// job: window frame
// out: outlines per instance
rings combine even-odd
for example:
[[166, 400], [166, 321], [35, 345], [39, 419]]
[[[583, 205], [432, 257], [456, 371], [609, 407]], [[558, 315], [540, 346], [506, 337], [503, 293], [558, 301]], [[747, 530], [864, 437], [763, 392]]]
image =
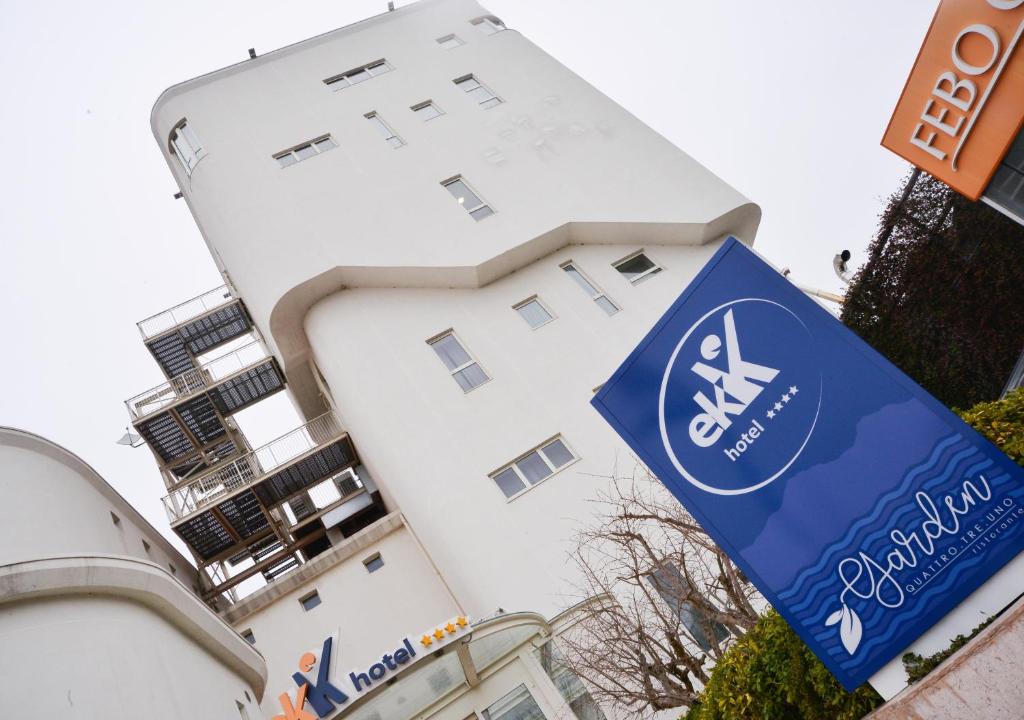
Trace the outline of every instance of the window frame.
[[[493, 379], [474, 354], [469, 351], [461, 339], [455, 332], [453, 328], [449, 329], [429, 338], [426, 342], [437, 359], [448, 373], [452, 379], [463, 393], [467, 394], [487, 384]], [[453, 369], [449, 369], [433, 345], [450, 336], [457, 342], [464, 353], [469, 357], [469, 361]], [[455, 377], [457, 373], [467, 369], [476, 364], [486, 377], [485, 381], [464, 390]]]
[[[457, 182], [462, 182], [465, 187], [479, 200], [479, 204], [471, 208], [464, 203], [459, 203], [466, 211], [469, 216], [477, 223], [492, 216], [497, 212], [494, 208], [462, 175], [457, 175], [440, 182], [441, 186], [453, 197], [455, 197], [454, 193], [448, 187]], [[475, 217], [474, 213], [486, 208], [491, 212], [480, 218]]]
[[[622, 310], [621, 306], [617, 303], [596, 283], [585, 273], [581, 270], [578, 264], [574, 261], [570, 259], [565, 261], [559, 265], [559, 268], [573, 281], [575, 285], [588, 294], [591, 300], [610, 317], [617, 315]], [[585, 287], [574, 278], [569, 271], [569, 267], [576, 273], [594, 290], [594, 294], [590, 294]], [[598, 302], [602, 297], [615, 308], [615, 312], [609, 313], [607, 309]]]
[[[495, 488], [508, 503], [513, 501], [532, 489], [546, 482], [580, 460], [580, 456], [560, 433], [550, 437], [499, 468], [487, 474]], [[532, 483], [527, 479], [525, 474], [518, 468], [518, 463], [535, 453], [539, 456], [550, 471], [547, 475]], [[507, 495], [498, 483], [496, 477], [511, 469], [523, 485], [521, 489], [511, 495]], [[560, 442], [569, 453], [572, 458], [557, 468], [544, 451], [556, 442]]]
[[[549, 324], [555, 320], [556, 316], [547, 305], [539, 297], [539, 295], [535, 294], [513, 305], [512, 308], [527, 324], [531, 330], [536, 330]], [[520, 311], [520, 309], [532, 303], [536, 303], [548, 314], [548, 319], [537, 325], [532, 325], [523, 315]]]
[[[315, 589], [297, 598], [300, 605], [305, 612], [310, 612], [322, 604], [322, 600], [317, 589]], [[316, 602], [311, 606], [307, 606], [307, 602], [315, 598]]]
[[[450, 33], [450, 34], [440, 37], [435, 40], [440, 47], [446, 51], [449, 51], [465, 45], [465, 41], [455, 33]], [[445, 43], [454, 40], [458, 43], [450, 47], [445, 47]]]
[[[334, 75], [323, 80], [323, 83], [334, 91], [336, 91], [357, 85], [387, 73], [393, 71], [394, 67], [384, 58], [370, 62], [344, 72]], [[365, 72], [370, 76], [364, 80], [360, 80], [353, 82], [350, 78], [357, 75], [362, 72]], [[374, 72], [371, 69], [383, 66], [385, 69]]]
[[[626, 280], [634, 286], [648, 279], [652, 276], [660, 272], [665, 268], [658, 263], [654, 261], [644, 249], [640, 249], [615, 262], [612, 263], [612, 267]], [[633, 278], [628, 278], [619, 267], [640, 256], [644, 256], [653, 266]]]
[[[206, 151], [195, 132], [190, 126], [187, 118], [182, 118], [172, 128], [168, 138], [169, 151], [177, 158], [180, 166], [189, 178], [200, 160], [206, 155]], [[187, 156], [183, 153], [180, 141], [186, 146]]]
[[[370, 121], [378, 131], [387, 130], [391, 135], [385, 136], [385, 140], [392, 149], [399, 149], [407, 144], [404, 140], [380, 115], [377, 111], [370, 111], [363, 116]], [[391, 141], [396, 140], [397, 144]], [[383, 135], [383, 131], [379, 134]]]
[[[453, 79], [453, 84], [467, 95], [473, 91], [482, 88], [491, 96], [483, 101], [477, 101], [478, 106], [485, 110], [490, 109], [504, 103], [504, 99], [499, 96], [487, 85], [482, 82], [472, 73]], [[468, 89], [460, 87], [461, 84], [469, 81], [475, 82], [477, 86]], [[487, 106], [486, 103], [491, 103], [491, 101], [497, 101]]]
[[[304, 141], [287, 149], [271, 154], [272, 159], [279, 163], [279, 169], [287, 169], [304, 161], [323, 154], [338, 147], [338, 143], [329, 132], [310, 140]], [[298, 156], [298, 151], [308, 147], [313, 149], [315, 154], [304, 158]], [[330, 139], [331, 146], [322, 150], [317, 145], [325, 141]], [[286, 157], [291, 157], [292, 161], [287, 164], [281, 163], [281, 159]]]
[[431, 99], [427, 99], [410, 106], [410, 110], [415, 114], [431, 106], [438, 114], [428, 118], [422, 119], [422, 122], [429, 122], [438, 119], [447, 113]]
[[[385, 566], [385, 563], [380, 552], [378, 551], [363, 559], [362, 563], [369, 574], [371, 574], [381, 569]], [[370, 565], [377, 562], [380, 563], [371, 569]]]
[[486, 15], [469, 20], [470, 24], [477, 28], [477, 31], [482, 33], [485, 37], [497, 34], [508, 29], [506, 25], [498, 18], [492, 15]]

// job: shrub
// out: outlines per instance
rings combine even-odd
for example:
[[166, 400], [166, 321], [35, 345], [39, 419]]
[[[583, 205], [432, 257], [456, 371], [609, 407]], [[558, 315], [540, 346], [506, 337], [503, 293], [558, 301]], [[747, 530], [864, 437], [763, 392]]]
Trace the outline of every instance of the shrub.
[[761, 618], [756, 626], [737, 641], [718, 662], [700, 699], [685, 716], [689, 720], [853, 720], [861, 717], [883, 701], [867, 684], [848, 694], [827, 669], [777, 612], [770, 610]]
[[962, 418], [999, 448], [1018, 464], [1024, 465], [1024, 387], [1014, 390], [1001, 400], [980, 403], [965, 411], [958, 411]]

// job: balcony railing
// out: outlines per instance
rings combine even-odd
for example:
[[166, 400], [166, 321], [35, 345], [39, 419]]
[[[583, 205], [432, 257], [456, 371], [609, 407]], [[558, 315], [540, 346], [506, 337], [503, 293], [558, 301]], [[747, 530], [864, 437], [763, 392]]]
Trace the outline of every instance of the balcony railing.
[[327, 413], [229, 463], [221, 464], [163, 498], [165, 509], [172, 523], [203, 508], [240, 489], [253, 485], [287, 463], [311, 451], [328, 444], [344, 434], [333, 413]]
[[254, 341], [226, 354], [213, 359], [166, 382], [125, 401], [126, 406], [133, 421], [149, 415], [188, 396], [214, 385], [218, 382], [240, 371], [269, 357], [262, 345], [259, 341]]
[[168, 330], [228, 303], [235, 299], [225, 284], [221, 286], [141, 321], [136, 324], [144, 340], [148, 340]]

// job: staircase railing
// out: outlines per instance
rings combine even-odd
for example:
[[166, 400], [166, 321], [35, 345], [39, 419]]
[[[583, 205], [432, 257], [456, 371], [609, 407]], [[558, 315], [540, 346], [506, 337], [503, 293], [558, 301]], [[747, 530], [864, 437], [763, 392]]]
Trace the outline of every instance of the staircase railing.
[[171, 308], [136, 323], [144, 340], [147, 340], [189, 320], [193, 319], [220, 306], [228, 304], [235, 299], [225, 284], [198, 296], [185, 301]]

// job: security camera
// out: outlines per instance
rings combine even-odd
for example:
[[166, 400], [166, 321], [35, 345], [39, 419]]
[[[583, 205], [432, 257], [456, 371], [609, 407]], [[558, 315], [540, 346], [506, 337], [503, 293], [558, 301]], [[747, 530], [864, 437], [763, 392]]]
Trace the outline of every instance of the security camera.
[[851, 280], [851, 275], [849, 271], [848, 263], [851, 258], [851, 254], [849, 250], [844, 250], [840, 253], [835, 255], [833, 259], [833, 266], [837, 275], [847, 286]]

